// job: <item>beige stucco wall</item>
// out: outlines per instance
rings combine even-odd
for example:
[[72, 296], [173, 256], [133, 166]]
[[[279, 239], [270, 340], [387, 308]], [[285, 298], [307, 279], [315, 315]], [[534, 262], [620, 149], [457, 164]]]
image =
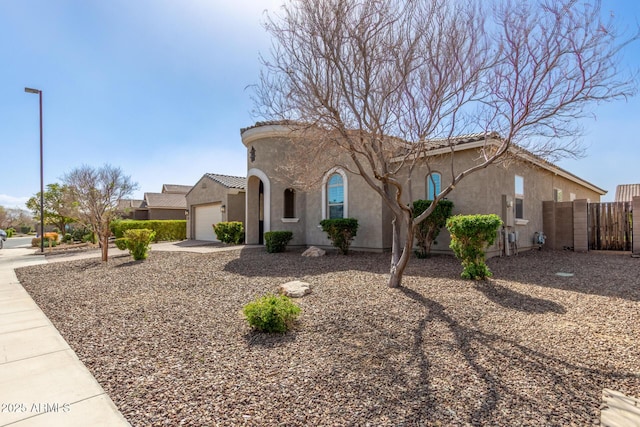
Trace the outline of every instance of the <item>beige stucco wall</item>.
[[195, 239], [195, 207], [209, 204], [219, 202], [226, 206], [226, 212], [222, 214], [222, 221], [239, 221], [244, 223], [245, 219], [245, 192], [237, 189], [230, 189], [204, 175], [196, 184], [186, 196], [188, 214], [187, 221], [187, 239]]

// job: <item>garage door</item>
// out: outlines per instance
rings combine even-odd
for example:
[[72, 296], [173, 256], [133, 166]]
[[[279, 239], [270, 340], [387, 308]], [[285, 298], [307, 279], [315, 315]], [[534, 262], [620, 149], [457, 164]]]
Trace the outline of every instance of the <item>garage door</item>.
[[195, 209], [195, 240], [213, 241], [217, 241], [212, 225], [222, 221], [222, 216], [220, 208], [222, 203], [216, 203], [211, 205], [197, 206]]

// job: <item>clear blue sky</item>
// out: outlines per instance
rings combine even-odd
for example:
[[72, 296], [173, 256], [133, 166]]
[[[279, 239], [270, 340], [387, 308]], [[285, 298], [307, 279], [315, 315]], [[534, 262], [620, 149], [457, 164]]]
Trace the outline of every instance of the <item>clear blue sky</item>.
[[[121, 167], [141, 188], [133, 195], [141, 199], [143, 192], [159, 192], [163, 183], [193, 185], [206, 172], [244, 176], [246, 172], [245, 151], [240, 138], [239, 129], [254, 124], [249, 85], [257, 82], [260, 68], [259, 53], [267, 53], [270, 42], [260, 23], [265, 9], [276, 10], [281, 0], [0, 0], [0, 144], [2, 155], [0, 170], [0, 205], [7, 207], [24, 207], [24, 201], [39, 191], [38, 96], [24, 92], [24, 86], [44, 90], [45, 184], [58, 182], [65, 173], [84, 164], [98, 167], [106, 163]], [[640, 149], [637, 142], [640, 97], [594, 108], [596, 119], [585, 122], [588, 157], [577, 161], [561, 161], [560, 166], [609, 191], [605, 201], [613, 198], [616, 184], [640, 183]], [[614, 13], [624, 27], [635, 26], [640, 18], [640, 3], [636, 0], [603, 0], [603, 8]], [[640, 43], [636, 43], [627, 51], [625, 67], [640, 68]]]

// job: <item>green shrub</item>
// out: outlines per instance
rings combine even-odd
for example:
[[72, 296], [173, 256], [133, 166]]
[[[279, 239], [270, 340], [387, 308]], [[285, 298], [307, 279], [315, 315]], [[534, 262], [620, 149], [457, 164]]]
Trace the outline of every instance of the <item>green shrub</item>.
[[[58, 241], [50, 238], [45, 237], [44, 246], [45, 247], [55, 247], [58, 245]], [[40, 247], [41, 243], [41, 239], [39, 238], [33, 238], [31, 242], [31, 246], [34, 247]]]
[[358, 223], [357, 219], [351, 218], [337, 218], [335, 219], [325, 219], [320, 222], [323, 232], [327, 233], [328, 237], [331, 241], [333, 246], [339, 249], [340, 253], [347, 255], [352, 241], [356, 236], [358, 228]]
[[134, 259], [135, 260], [143, 260], [147, 258], [150, 244], [155, 238], [155, 232], [149, 229], [131, 229], [124, 232], [124, 238], [127, 248]]
[[83, 227], [74, 227], [65, 235], [69, 236], [70, 235], [74, 242], [89, 242], [87, 241], [93, 242], [93, 234], [89, 228]]
[[301, 309], [287, 297], [283, 295], [268, 294], [251, 302], [244, 306], [243, 311], [250, 326], [260, 331], [267, 332], [278, 332], [283, 333], [287, 331], [300, 313]]
[[463, 268], [462, 277], [468, 279], [473, 279], [480, 280], [493, 275], [485, 264], [485, 255], [484, 248], [494, 243], [499, 228], [502, 224], [502, 221], [498, 215], [492, 214], [490, 215], [457, 215], [448, 219], [446, 226], [451, 235], [451, 242], [450, 246], [453, 250], [457, 258], [461, 260]]
[[242, 222], [235, 221], [231, 222], [221, 222], [212, 226], [216, 235], [217, 239], [224, 243], [235, 244], [239, 244], [243, 243], [244, 239], [244, 230]]
[[[419, 249], [415, 251], [417, 258], [426, 258], [430, 256], [432, 244], [437, 244], [436, 239], [440, 232], [441, 228], [446, 225], [446, 221], [451, 215], [453, 208], [453, 202], [446, 200], [440, 200], [431, 214], [424, 220], [416, 226], [415, 231], [416, 244]], [[413, 202], [413, 217], [416, 218], [431, 206], [432, 200], [417, 200]]]
[[70, 243], [72, 240], [73, 242], [73, 237], [71, 233], [66, 233], [66, 234], [62, 236], [61, 241], [63, 243]]
[[155, 232], [154, 242], [163, 241], [177, 241], [186, 239], [186, 220], [115, 220], [110, 225], [112, 233], [116, 238], [120, 238], [124, 237], [124, 231], [132, 229], [148, 229]]
[[123, 237], [124, 238], [116, 238], [114, 242], [116, 246], [119, 250], [126, 250], [127, 248], [127, 239]]
[[267, 252], [271, 253], [284, 252], [288, 243], [292, 240], [294, 234], [290, 231], [271, 231], [264, 234]]
[[7, 237], [13, 237], [16, 231], [14, 228], [10, 227], [11, 228], [6, 229]]

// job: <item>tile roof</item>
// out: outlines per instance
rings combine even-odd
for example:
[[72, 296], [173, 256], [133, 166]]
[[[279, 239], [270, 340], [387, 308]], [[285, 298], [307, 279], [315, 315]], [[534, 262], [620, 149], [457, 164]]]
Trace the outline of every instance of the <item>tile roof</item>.
[[187, 208], [186, 198], [184, 194], [161, 193], [145, 193], [146, 208], [162, 208], [185, 209]]
[[131, 209], [138, 209], [144, 206], [144, 200], [132, 199], [121, 199], [118, 203], [118, 210]]
[[205, 175], [216, 182], [228, 188], [246, 189], [246, 181], [247, 181], [246, 177], [242, 177], [223, 175], [207, 173]]
[[622, 185], [618, 185], [616, 188], [615, 201], [617, 202], [628, 201], [632, 201], [634, 196], [640, 197], [640, 184], [626, 184]]
[[182, 194], [186, 194], [191, 190], [192, 186], [188, 185], [163, 184], [162, 193]]

